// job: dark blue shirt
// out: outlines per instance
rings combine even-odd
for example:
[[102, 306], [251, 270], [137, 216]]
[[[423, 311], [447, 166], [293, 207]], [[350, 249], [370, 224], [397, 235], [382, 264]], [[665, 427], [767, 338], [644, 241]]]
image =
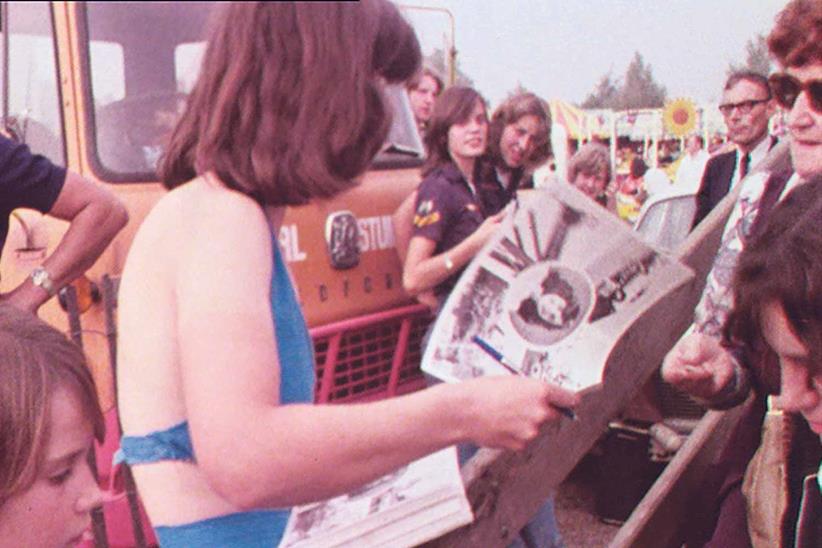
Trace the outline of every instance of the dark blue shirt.
[[[481, 201], [477, 198], [460, 170], [454, 164], [450, 163], [438, 167], [431, 171], [419, 185], [418, 190], [415, 216], [413, 222], [413, 236], [422, 236], [436, 243], [434, 256], [453, 248], [473, 233], [480, 225], [486, 217]], [[439, 284], [435, 289], [436, 295], [441, 298], [450, 292], [461, 274], [461, 269]]]
[[66, 170], [54, 164], [43, 156], [31, 153], [28, 146], [13, 141], [0, 134], [0, 253], [5, 243], [9, 228], [9, 217], [14, 208], [30, 208], [46, 213], [52, 208], [62, 189], [66, 176]]

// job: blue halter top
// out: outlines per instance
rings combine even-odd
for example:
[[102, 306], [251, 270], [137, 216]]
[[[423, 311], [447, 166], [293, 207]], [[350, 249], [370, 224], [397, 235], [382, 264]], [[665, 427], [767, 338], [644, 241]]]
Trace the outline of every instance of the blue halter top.
[[[315, 381], [313, 347], [300, 307], [276, 240], [273, 236], [274, 264], [271, 286], [271, 304], [276, 327], [276, 341], [281, 369], [280, 382], [280, 404], [313, 402]], [[200, 546], [242, 548], [273, 547], [280, 543], [291, 509], [240, 512], [181, 525], [154, 527], [160, 544], [164, 548]], [[167, 429], [140, 436], [124, 436], [114, 462], [124, 462], [133, 465], [169, 460], [196, 461], [189, 431], [188, 423], [184, 421]]]

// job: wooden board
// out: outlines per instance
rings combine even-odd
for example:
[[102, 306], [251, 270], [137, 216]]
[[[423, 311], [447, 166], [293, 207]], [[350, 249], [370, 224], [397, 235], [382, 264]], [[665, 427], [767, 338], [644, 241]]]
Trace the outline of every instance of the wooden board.
[[612, 548], [675, 548], [681, 546], [684, 534], [685, 519], [690, 502], [699, 495], [699, 489], [712, 465], [716, 462], [727, 445], [728, 439], [750, 406], [750, 401], [745, 405], [737, 407], [725, 412], [710, 411], [703, 417], [697, 427], [648, 492], [608, 546]]

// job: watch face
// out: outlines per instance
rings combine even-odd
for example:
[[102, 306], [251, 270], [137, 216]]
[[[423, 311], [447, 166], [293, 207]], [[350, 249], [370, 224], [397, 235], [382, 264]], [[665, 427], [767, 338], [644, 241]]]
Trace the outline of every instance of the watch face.
[[48, 293], [52, 293], [53, 286], [52, 282], [48, 273], [45, 269], [41, 267], [37, 267], [32, 271], [31, 275], [32, 283], [37, 286], [42, 288], [48, 292]]

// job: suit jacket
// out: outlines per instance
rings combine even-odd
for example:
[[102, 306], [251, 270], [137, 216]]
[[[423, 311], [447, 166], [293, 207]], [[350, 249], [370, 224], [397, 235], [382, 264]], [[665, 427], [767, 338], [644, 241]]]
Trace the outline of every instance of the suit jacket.
[[699, 190], [696, 196], [697, 206], [693, 221], [692, 228], [701, 222], [728, 192], [735, 172], [737, 151], [734, 150], [711, 157], [706, 164]]

